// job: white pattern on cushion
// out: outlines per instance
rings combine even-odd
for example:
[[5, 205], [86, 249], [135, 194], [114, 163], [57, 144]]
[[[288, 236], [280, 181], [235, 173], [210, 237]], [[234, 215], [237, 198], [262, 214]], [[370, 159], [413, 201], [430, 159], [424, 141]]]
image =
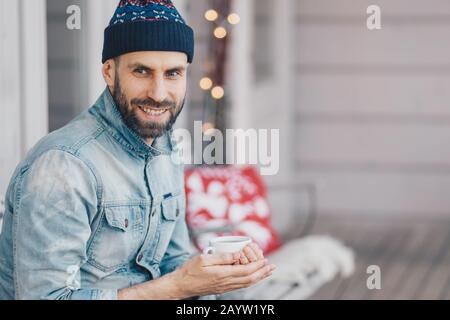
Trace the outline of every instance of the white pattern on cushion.
[[245, 220], [246, 217], [253, 212], [253, 206], [248, 203], [244, 204], [234, 203], [230, 205], [229, 210], [229, 220], [235, 223], [238, 222]]
[[264, 218], [268, 217], [270, 214], [270, 210], [267, 202], [264, 198], [260, 197], [258, 197], [258, 198], [254, 200], [254, 205], [256, 212], [259, 217]]
[[229, 204], [227, 198], [223, 194], [225, 189], [223, 185], [219, 182], [215, 182], [210, 184], [206, 193], [204, 191], [203, 184], [201, 178], [198, 174], [193, 174], [187, 181], [188, 186], [192, 189], [192, 193], [190, 195], [189, 208], [188, 208], [190, 212], [197, 212], [203, 209], [207, 210], [208, 212], [216, 218], [222, 218], [225, 216], [228, 205]]
[[268, 229], [263, 226], [259, 223], [255, 221], [246, 221], [239, 224], [236, 229], [243, 232], [252, 238], [260, 245], [263, 250], [268, 246], [272, 236]]

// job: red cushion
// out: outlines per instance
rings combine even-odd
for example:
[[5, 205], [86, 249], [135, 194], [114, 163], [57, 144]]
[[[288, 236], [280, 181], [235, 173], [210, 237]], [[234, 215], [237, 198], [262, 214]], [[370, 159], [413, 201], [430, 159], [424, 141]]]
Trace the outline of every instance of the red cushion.
[[270, 224], [271, 212], [267, 197], [267, 190], [255, 167], [245, 166], [247, 167], [204, 167], [187, 170], [185, 176], [185, 182], [187, 205], [186, 214], [188, 226], [195, 231], [206, 229], [230, 226], [231, 231], [201, 233], [194, 241], [198, 249], [202, 250], [207, 247], [210, 239], [217, 236], [228, 235], [243, 235], [251, 237], [263, 250], [266, 255], [280, 246], [280, 241], [277, 234]]

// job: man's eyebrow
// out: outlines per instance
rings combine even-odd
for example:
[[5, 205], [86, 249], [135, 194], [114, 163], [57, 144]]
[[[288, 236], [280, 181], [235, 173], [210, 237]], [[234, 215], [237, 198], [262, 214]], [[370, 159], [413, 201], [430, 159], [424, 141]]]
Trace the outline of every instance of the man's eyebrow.
[[165, 72], [171, 72], [178, 71], [182, 72], [186, 70], [186, 67], [184, 66], [177, 66], [175, 67], [170, 68]]
[[131, 69], [141, 68], [147, 70], [151, 71], [153, 69], [141, 63], [137, 62], [136, 63], [132, 63], [128, 65], [128, 68]]
[[[152, 68], [141, 63], [137, 63], [132, 63], [128, 65], [129, 70], [130, 69], [134, 69], [139, 68], [144, 69], [148, 71], [153, 71], [153, 69]], [[179, 65], [181, 66], [177, 66], [169, 68], [166, 72], [171, 72], [178, 71], [182, 72], [186, 70], [187, 69], [185, 66]]]

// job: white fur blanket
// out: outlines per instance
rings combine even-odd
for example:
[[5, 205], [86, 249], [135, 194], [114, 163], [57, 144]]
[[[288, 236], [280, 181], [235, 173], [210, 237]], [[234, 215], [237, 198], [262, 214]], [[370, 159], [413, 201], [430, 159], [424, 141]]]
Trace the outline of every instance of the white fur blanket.
[[297, 239], [289, 242], [279, 250], [269, 257], [270, 262], [278, 265], [272, 277], [272, 281], [287, 282], [298, 284], [302, 284], [306, 282], [311, 278], [320, 277], [325, 281], [331, 281], [335, 276], [339, 274], [344, 277], [350, 276], [354, 270], [354, 254], [352, 250], [344, 245], [338, 240], [328, 236], [311, 236], [301, 239]]
[[[276, 285], [286, 285], [287, 288], [295, 286], [296, 291], [295, 296], [296, 299], [305, 299], [310, 296], [326, 283], [332, 280], [337, 276], [348, 277], [354, 272], [354, 252], [349, 248], [344, 245], [338, 240], [328, 236], [313, 235], [308, 237], [294, 240], [287, 243], [274, 253], [267, 258], [278, 267], [270, 278], [253, 287], [225, 295], [223, 299], [270, 299], [271, 286]], [[278, 297], [271, 297], [274, 299]]]

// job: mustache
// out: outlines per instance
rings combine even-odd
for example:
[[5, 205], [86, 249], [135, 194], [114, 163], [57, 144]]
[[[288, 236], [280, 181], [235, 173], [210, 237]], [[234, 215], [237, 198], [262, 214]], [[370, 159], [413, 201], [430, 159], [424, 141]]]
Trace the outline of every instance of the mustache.
[[167, 109], [169, 108], [171, 109], [175, 109], [176, 107], [176, 103], [172, 101], [168, 100], [165, 100], [161, 102], [158, 102], [151, 98], [141, 99], [136, 98], [131, 100], [131, 104], [134, 105], [138, 105], [146, 107]]

